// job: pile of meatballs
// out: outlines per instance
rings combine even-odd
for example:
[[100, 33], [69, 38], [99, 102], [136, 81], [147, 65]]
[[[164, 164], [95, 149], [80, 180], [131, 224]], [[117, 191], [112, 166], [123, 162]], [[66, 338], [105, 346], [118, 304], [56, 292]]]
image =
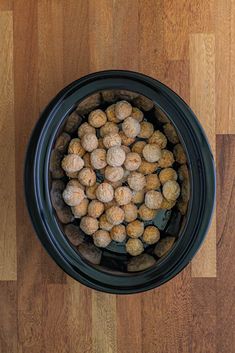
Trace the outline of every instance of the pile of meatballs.
[[[81, 117], [77, 109], [68, 119], [63, 132], [56, 142], [52, 157], [51, 168], [52, 176], [55, 180], [52, 192], [59, 189], [62, 196], [59, 201], [64, 205], [58, 210], [58, 200], [51, 200], [62, 223], [72, 223], [74, 219], [79, 221], [79, 227], [85, 235], [77, 234], [74, 224], [67, 224], [67, 234], [69, 238], [76, 246], [80, 244], [86, 236], [90, 237], [97, 248], [107, 248], [112, 241], [124, 244], [127, 253], [136, 258], [143, 253], [146, 246], [155, 244], [154, 254], [158, 257], [163, 256], [173, 245], [175, 238], [169, 236], [162, 238], [159, 229], [154, 225], [147, 222], [154, 219], [161, 209], [171, 210], [176, 204], [182, 215], [186, 213], [189, 191], [188, 172], [186, 156], [175, 129], [165, 116], [158, 113], [156, 117], [162, 125], [162, 131], [154, 129], [154, 125], [145, 119], [145, 109], [126, 100], [119, 100], [104, 109], [97, 107]], [[177, 171], [172, 167], [175, 162], [178, 167]], [[63, 177], [55, 178], [57, 172]], [[58, 180], [66, 176], [66, 181]], [[173, 150], [167, 149], [169, 143]]]

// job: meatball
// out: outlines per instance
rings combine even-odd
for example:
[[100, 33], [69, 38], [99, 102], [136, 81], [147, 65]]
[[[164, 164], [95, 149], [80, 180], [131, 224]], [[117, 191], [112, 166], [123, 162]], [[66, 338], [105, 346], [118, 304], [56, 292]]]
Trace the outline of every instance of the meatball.
[[80, 218], [86, 215], [87, 214], [88, 206], [89, 202], [88, 199], [84, 198], [78, 205], [74, 206], [71, 207], [72, 212], [75, 218]]
[[112, 186], [108, 183], [106, 183], [104, 182], [97, 187], [96, 191], [96, 195], [98, 200], [105, 203], [108, 202], [112, 201], [114, 196], [114, 191]]
[[87, 167], [91, 168], [92, 167], [90, 159], [90, 153], [86, 152], [88, 153], [85, 153], [84, 157], [83, 155], [84, 166]]
[[61, 165], [64, 171], [70, 173], [76, 172], [82, 169], [84, 165], [84, 162], [80, 156], [75, 154], [70, 154], [66, 156], [65, 156], [62, 161]]
[[113, 133], [109, 134], [108, 134], [104, 136], [103, 141], [104, 146], [108, 149], [114, 146], [121, 146], [121, 138], [119, 134], [117, 133], [113, 134]]
[[108, 231], [104, 230], [98, 230], [94, 233], [93, 238], [94, 244], [98, 247], [104, 248], [108, 246], [112, 240]]
[[128, 187], [124, 186], [119, 186], [115, 191], [115, 199], [118, 204], [122, 206], [123, 205], [125, 205], [131, 202], [132, 196], [132, 192]]
[[106, 112], [106, 114], [108, 121], [116, 123], [119, 123], [120, 121], [117, 117], [115, 113], [115, 104], [113, 104], [107, 108], [105, 112]]
[[70, 135], [65, 132], [64, 132], [59, 136], [58, 137], [55, 143], [55, 149], [62, 153], [66, 153], [65, 152], [69, 143], [71, 139]]
[[140, 255], [144, 250], [143, 243], [138, 239], [129, 239], [126, 244], [126, 250], [130, 255], [135, 256]]
[[121, 166], [124, 162], [126, 157], [125, 153], [122, 148], [118, 146], [114, 146], [114, 147], [109, 148], [107, 152], [107, 162], [110, 166], [117, 167]]
[[132, 201], [134, 204], [138, 204], [143, 203], [145, 194], [144, 190], [141, 190], [137, 191], [133, 191]]
[[82, 216], [80, 223], [80, 227], [83, 232], [88, 235], [91, 235], [95, 233], [98, 229], [98, 224], [99, 226], [97, 219], [93, 218], [89, 216], [84, 216], [83, 218]]
[[63, 198], [66, 204], [70, 206], [75, 206], [80, 204], [81, 202], [85, 197], [84, 191], [79, 187], [75, 186], [66, 186], [66, 187], [63, 192]]
[[134, 105], [135, 105], [139, 108], [145, 111], [147, 111], [151, 110], [154, 106], [154, 105], [153, 101], [146, 97], [142, 95], [140, 95], [134, 99]]
[[173, 153], [175, 157], [176, 162], [178, 162], [180, 164], [185, 164], [187, 162], [187, 158], [184, 150], [182, 145], [180, 144], [178, 144], [174, 146]]
[[112, 206], [106, 210], [106, 214], [107, 220], [108, 222], [114, 225], [117, 225], [122, 223], [124, 219], [124, 212], [120, 207], [116, 206]]
[[78, 136], [80, 139], [86, 134], [91, 134], [89, 133], [95, 134], [96, 132], [95, 128], [91, 126], [91, 125], [86, 122], [82, 123], [78, 129]]
[[142, 160], [141, 162], [141, 158], [139, 154], [134, 152], [131, 152], [127, 154], [126, 157], [124, 164], [125, 168], [128, 170], [132, 171], [136, 170], [140, 167]]
[[173, 153], [171, 151], [164, 149], [162, 151], [162, 155], [159, 161], [158, 162], [159, 167], [164, 168], [171, 167], [175, 160], [174, 159]]
[[107, 117], [105, 113], [100, 109], [96, 109], [90, 113], [88, 117], [88, 121], [90, 125], [96, 128], [99, 128], [105, 124], [107, 120]]
[[103, 125], [100, 129], [100, 136], [103, 137], [108, 134], [114, 134], [119, 132], [119, 128], [118, 125], [113, 122], [109, 121], [104, 124], [106, 125]]
[[124, 220], [129, 223], [130, 222], [134, 221], [137, 218], [138, 212], [136, 205], [132, 203], [127, 203], [129, 204], [124, 205], [122, 208], [124, 212], [125, 217]]
[[120, 224], [121, 225], [116, 225], [111, 229], [110, 234], [110, 235], [112, 239], [113, 240], [117, 242], [121, 242], [125, 241], [126, 237], [126, 230], [125, 226]]
[[166, 147], [167, 143], [167, 139], [166, 137], [161, 131], [157, 130], [158, 131], [154, 131], [152, 135], [149, 139], [149, 144], [156, 144], [159, 148], [164, 149]]
[[76, 138], [75, 138], [71, 140], [68, 147], [68, 153], [71, 154], [76, 154], [80, 156], [81, 157], [83, 157], [86, 152], [84, 148], [82, 147], [80, 139]]
[[67, 183], [67, 187], [69, 186], [73, 186], [83, 189], [81, 190], [85, 190], [84, 184], [83, 186], [77, 179], [72, 179]]
[[122, 129], [126, 136], [130, 138], [135, 138], [140, 132], [140, 126], [139, 122], [135, 119], [131, 117], [127, 117], [122, 124]]
[[95, 169], [99, 170], [105, 168], [107, 164], [106, 159], [106, 153], [105, 149], [95, 149], [95, 150], [91, 152], [90, 158], [91, 164]]
[[132, 147], [132, 152], [139, 153], [137, 154], [142, 155], [143, 148], [145, 147], [146, 143], [145, 141], [138, 141], [134, 143]]
[[159, 174], [159, 178], [162, 185], [169, 180], [177, 180], [177, 175], [176, 171], [172, 168], [164, 168], [166, 169], [162, 169]]
[[157, 227], [153, 226], [149, 226], [145, 228], [143, 236], [143, 241], [147, 244], [152, 245], [150, 244], [154, 244], [158, 242], [160, 238], [160, 233]]
[[128, 177], [128, 183], [131, 189], [135, 191], [139, 191], [143, 189], [145, 187], [146, 183], [146, 179], [144, 175], [138, 172], [132, 172]]
[[87, 186], [85, 191], [87, 198], [91, 200], [96, 199], [96, 190], [99, 185], [100, 185], [97, 181], [95, 184], [91, 186]]
[[163, 128], [164, 132], [168, 140], [173, 144], [177, 144], [179, 141], [179, 139], [176, 131], [174, 127], [171, 123], [168, 123], [163, 126]]
[[150, 138], [154, 131], [154, 127], [153, 124], [152, 124], [148, 122], [144, 121], [140, 123], [140, 131], [138, 135], [138, 137], [143, 138]]
[[115, 182], [119, 181], [123, 178], [124, 174], [124, 171], [122, 167], [117, 167], [107, 166], [105, 169], [105, 177], [108, 181]]
[[141, 237], [144, 231], [144, 223], [138, 220], [134, 220], [128, 224], [126, 228], [127, 234], [129, 237], [133, 238], [137, 238]]
[[103, 143], [103, 138], [99, 138], [98, 141], [98, 149], [105, 149], [105, 147]]
[[104, 211], [104, 204], [101, 202], [97, 200], [93, 200], [89, 203], [88, 210], [88, 215], [91, 217], [95, 218], [99, 218]]
[[136, 107], [133, 107], [132, 110], [131, 116], [139, 122], [141, 122], [143, 120], [144, 116], [142, 111]]
[[82, 118], [75, 112], [73, 112], [66, 120], [66, 122], [64, 127], [64, 131], [70, 134], [74, 133], [78, 129], [80, 122], [81, 124]]
[[138, 172], [139, 172], [145, 175], [151, 174], [155, 172], [158, 168], [158, 163], [156, 162], [157, 163], [152, 163], [144, 160], [143, 159], [139, 168], [138, 167]]
[[84, 168], [79, 172], [78, 177], [78, 179], [81, 184], [85, 186], [93, 186], [96, 182], [96, 173], [90, 168]]
[[109, 223], [105, 214], [102, 214], [99, 219], [99, 227], [104, 230], [110, 231], [112, 229], [113, 225], [112, 223], [111, 225], [110, 221]]
[[84, 135], [83, 135], [81, 139], [81, 144], [84, 149], [89, 152], [91, 152], [96, 149], [97, 149], [98, 145], [98, 140], [95, 134], [91, 133], [89, 133]]
[[128, 146], [132, 144], [135, 140], [135, 139], [131, 137], [127, 137], [126, 134], [122, 131], [120, 131], [119, 134], [120, 138], [121, 136], [122, 143], [124, 146]]
[[160, 160], [162, 154], [161, 151], [161, 150], [157, 145], [153, 144], [147, 144], [143, 149], [143, 155], [146, 161], [153, 163], [159, 161], [159, 158]]
[[163, 197], [161, 193], [162, 192], [152, 190], [150, 191], [148, 191], [145, 195], [145, 203], [148, 208], [153, 209], [158, 209], [160, 208], [162, 203]]
[[161, 206], [161, 209], [165, 209], [169, 210], [173, 208], [175, 206], [176, 202], [177, 201], [168, 200], [164, 198], [163, 199]]
[[148, 208], [145, 204], [142, 204], [139, 208], [139, 210], [138, 210], [140, 218], [144, 221], [149, 221], [155, 218], [156, 214], [157, 214], [157, 210]]
[[122, 145], [121, 146], [121, 147], [124, 151], [126, 155], [131, 152], [130, 148], [128, 146]]
[[168, 200], [174, 201], [179, 197], [180, 193], [180, 188], [179, 184], [176, 181], [172, 180], [168, 180], [163, 186], [163, 196]]
[[150, 174], [146, 176], [146, 185], [145, 190], [147, 191], [151, 190], [155, 190], [159, 188], [160, 186], [160, 182], [159, 178], [157, 174]]
[[123, 120], [130, 116], [132, 112], [132, 107], [130, 103], [126, 101], [123, 100], [116, 103], [115, 108], [115, 112], [116, 116], [119, 120]]

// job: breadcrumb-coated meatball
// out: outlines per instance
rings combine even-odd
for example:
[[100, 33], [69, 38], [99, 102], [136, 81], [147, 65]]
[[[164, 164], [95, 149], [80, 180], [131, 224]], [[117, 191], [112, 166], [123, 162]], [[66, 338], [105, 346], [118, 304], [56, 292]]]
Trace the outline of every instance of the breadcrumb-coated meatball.
[[93, 240], [95, 245], [98, 247], [104, 248], [108, 246], [112, 240], [108, 231], [104, 230], [97, 230], [93, 235]]
[[124, 205], [122, 208], [124, 212], [125, 216], [124, 220], [129, 223], [130, 222], [134, 221], [137, 217], [138, 215], [138, 211], [136, 205], [132, 203], [127, 203], [129, 204]]
[[179, 197], [180, 193], [180, 188], [179, 184], [176, 181], [172, 180], [168, 180], [163, 186], [163, 190], [162, 188], [163, 194], [163, 195], [167, 200], [174, 201]]
[[91, 168], [92, 167], [90, 159], [90, 153], [87, 152], [83, 157], [84, 165], [84, 167], [90, 167]]
[[104, 207], [105, 211], [109, 208], [113, 206], [118, 206], [118, 205], [115, 199], [112, 200], [112, 201], [105, 203], [104, 202]]
[[124, 171], [122, 167], [117, 167], [107, 166], [105, 169], [105, 177], [108, 181], [112, 182], [116, 182], [122, 179], [124, 175]]
[[121, 146], [121, 141], [122, 143], [120, 135], [117, 133], [113, 134], [113, 133], [110, 134], [108, 134], [104, 136], [103, 141], [104, 146], [108, 149], [114, 146]]
[[75, 154], [70, 154], [66, 156], [65, 156], [62, 161], [61, 165], [63, 170], [66, 172], [71, 173], [79, 171], [83, 168], [84, 164], [84, 163], [83, 159], [79, 156]]
[[117, 102], [115, 106], [115, 112], [116, 116], [119, 120], [123, 120], [130, 116], [132, 112], [132, 107], [130, 103], [124, 100]]
[[143, 237], [143, 241], [147, 244], [152, 245], [150, 244], [154, 244], [158, 242], [160, 238], [160, 233], [157, 227], [153, 226], [147, 226], [144, 231]]
[[152, 256], [148, 254], [144, 253], [140, 255], [139, 256], [133, 257], [130, 259], [127, 265], [127, 271], [130, 272], [136, 272], [143, 271], [151, 267], [156, 264], [156, 261], [153, 256]]
[[138, 220], [135, 220], [129, 223], [128, 224], [126, 228], [127, 235], [131, 238], [137, 238], [141, 237], [144, 231], [144, 223]]
[[115, 182], [111, 181], [105, 179], [104, 182], [106, 182], [113, 186], [114, 190], [119, 187], [122, 186], [123, 182], [122, 183], [122, 179], [118, 181]]
[[141, 190], [137, 191], [133, 191], [132, 202], [135, 204], [139, 204], [143, 202], [144, 202], [144, 198], [145, 194], [144, 190]]
[[126, 135], [122, 130], [121, 132], [120, 130], [119, 135], [121, 138], [122, 143], [124, 146], [128, 146], [132, 144], [135, 140], [135, 138], [127, 137]]
[[80, 227], [83, 232], [88, 235], [91, 235], [95, 233], [98, 229], [99, 224], [97, 220], [98, 219], [93, 218], [89, 216], [84, 216], [83, 218], [82, 216], [80, 223]]
[[173, 237], [168, 236], [159, 240], [155, 247], [154, 252], [155, 255], [159, 257], [161, 257], [167, 253], [172, 247], [175, 241], [175, 238]]
[[159, 148], [164, 149], [166, 147], [167, 143], [167, 139], [166, 137], [161, 131], [157, 130], [158, 131], [154, 131], [151, 137], [149, 138], [148, 143], [151, 144], [156, 144]]
[[127, 117], [122, 124], [122, 130], [125, 134], [127, 137], [131, 138], [135, 138], [140, 132], [140, 126], [139, 122], [135, 119], [131, 117]]
[[118, 125], [113, 122], [109, 121], [104, 124], [106, 125], [103, 125], [100, 129], [100, 136], [103, 137], [108, 134], [114, 134], [119, 132], [119, 128]]
[[169, 210], [173, 208], [175, 206], [176, 202], [177, 201], [168, 200], [164, 198], [163, 199], [161, 206], [161, 209], [165, 209]]
[[180, 166], [178, 170], [178, 176], [180, 181], [187, 180], [189, 179], [189, 172], [188, 168], [186, 164], [184, 164]]
[[138, 137], [143, 138], [150, 138], [154, 131], [154, 127], [152, 123], [145, 121], [144, 121], [140, 123], [140, 133], [139, 131]]
[[139, 122], [141, 122], [143, 120], [144, 116], [143, 112], [139, 109], [137, 107], [133, 107], [132, 110], [131, 116]]
[[74, 179], [76, 179], [78, 177], [78, 173], [80, 172], [71, 172], [73, 173], [66, 172], [66, 174], [69, 178]]
[[187, 162], [187, 158], [183, 147], [181, 144], [178, 144], [174, 146], [173, 153], [175, 157], [176, 162], [178, 162], [180, 164], [185, 164]]
[[129, 239], [126, 244], [126, 250], [130, 255], [135, 256], [140, 255], [144, 250], [143, 243], [138, 239]]
[[71, 179], [67, 184], [67, 186], [73, 186], [83, 189], [81, 190], [85, 190], [84, 184], [83, 186], [77, 179]]
[[81, 144], [84, 149], [89, 152], [91, 152], [96, 149], [97, 149], [98, 145], [98, 140], [95, 134], [91, 133], [89, 133], [84, 135], [83, 135], [81, 139]]
[[169, 180], [177, 180], [177, 175], [176, 171], [172, 168], [164, 168], [166, 169], [162, 169], [159, 174], [159, 178], [162, 185]]
[[99, 138], [98, 141], [98, 149], [105, 149], [105, 147], [103, 143], [103, 138]]
[[104, 204], [101, 202], [97, 200], [93, 200], [89, 203], [88, 210], [88, 215], [91, 217], [95, 218], [99, 218], [104, 211]]
[[107, 209], [105, 215], [106, 213], [107, 221], [110, 223], [114, 225], [117, 225], [122, 223], [124, 219], [124, 212], [121, 207], [115, 206], [113, 206]]
[[170, 122], [169, 118], [167, 117], [165, 113], [162, 112], [159, 108], [155, 108], [154, 115], [160, 123], [165, 124]]
[[62, 132], [60, 136], [58, 136], [57, 140], [56, 138], [55, 146], [54, 148], [62, 153], [66, 153], [65, 152], [69, 143], [71, 139], [71, 136], [65, 132]]
[[107, 120], [107, 116], [106, 116], [105, 112], [104, 112], [100, 109], [96, 109], [90, 113], [88, 117], [88, 121], [90, 125], [96, 128], [99, 128], [105, 124]]
[[130, 148], [127, 146], [123, 145], [119, 146], [123, 149], [126, 155], [130, 152], [131, 152]]
[[143, 157], [144, 157], [146, 161], [153, 163], [159, 161], [162, 155], [161, 150], [156, 144], [146, 144], [143, 149]]
[[96, 129], [86, 122], [85, 122], [79, 126], [78, 131], [78, 136], [80, 139], [86, 134], [90, 133], [94, 134], [96, 133]]
[[104, 101], [109, 102], [107, 103], [115, 102], [117, 98], [117, 91], [115, 90], [105, 90], [101, 92], [102, 97]]
[[99, 106], [101, 102], [101, 95], [98, 91], [98, 93], [95, 93], [89, 96], [80, 102], [78, 106], [77, 107], [76, 112], [77, 110], [78, 114], [82, 114], [80, 115], [86, 114], [93, 110]]
[[131, 202], [132, 196], [132, 191], [126, 186], [119, 186], [115, 191], [115, 199], [117, 203], [121, 206], [125, 205]]
[[106, 157], [106, 150], [104, 149], [95, 149], [95, 150], [91, 152], [90, 157], [91, 164], [93, 167], [94, 168], [98, 170], [105, 168], [107, 164]]
[[132, 174], [129, 175], [127, 180], [129, 185], [132, 190], [137, 191], [141, 190], [145, 187], [146, 183], [146, 179], [144, 175], [138, 172], [134, 172], [136, 171], [130, 173]]
[[157, 214], [157, 210], [148, 208], [145, 204], [142, 204], [139, 208], [138, 212], [140, 217], [143, 221], [149, 221], [155, 218], [156, 214]]
[[102, 202], [109, 202], [113, 200], [114, 194], [114, 190], [112, 186], [108, 183], [104, 182], [105, 183], [102, 183], [97, 187], [96, 192], [97, 199]]
[[173, 144], [177, 144], [179, 141], [179, 139], [176, 131], [174, 127], [171, 123], [168, 123], [163, 126], [163, 128], [164, 132], [168, 140]]
[[145, 203], [148, 208], [153, 209], [158, 209], [160, 208], [162, 203], [163, 197], [161, 193], [162, 192], [152, 190], [150, 191], [148, 191], [145, 195]]
[[150, 175], [146, 175], [146, 183], [145, 190], [147, 191], [151, 190], [155, 190], [159, 188], [160, 186], [160, 182], [159, 178], [157, 174], [148, 174]]
[[84, 198], [78, 205], [74, 206], [71, 207], [72, 212], [75, 218], [80, 218], [86, 215], [87, 214], [88, 206], [89, 202], [88, 199]]
[[63, 198], [66, 204], [70, 206], [75, 206], [79, 204], [85, 197], [84, 190], [83, 190], [79, 187], [69, 185], [71, 186], [66, 186], [66, 187], [63, 192]]
[[158, 166], [159, 166], [157, 162], [153, 163], [147, 161], [143, 159], [142, 160], [140, 167], [138, 168], [138, 172], [139, 172], [145, 175], [151, 174], [155, 172], [158, 168]]
[[70, 134], [74, 133], [78, 128], [82, 120], [81, 116], [80, 116], [75, 112], [73, 112], [66, 120], [65, 126], [64, 127], [64, 131]]
[[175, 160], [174, 159], [173, 153], [171, 151], [164, 149], [162, 151], [162, 155], [158, 162], [159, 167], [164, 168], [171, 167]]
[[132, 147], [132, 152], [139, 153], [137, 154], [142, 155], [143, 148], [145, 147], [146, 143], [145, 141], [138, 141], [134, 143]]
[[181, 198], [179, 198], [176, 204], [178, 209], [181, 214], [181, 215], [185, 215], [187, 211], [188, 206], [188, 202], [183, 201]]
[[85, 186], [93, 186], [96, 182], [96, 173], [90, 168], [84, 168], [79, 172], [78, 177], [78, 179], [81, 184]]
[[96, 190], [99, 185], [100, 185], [97, 181], [95, 184], [91, 186], [87, 186], [85, 190], [86, 195], [88, 199], [92, 200], [96, 199]]
[[76, 138], [75, 138], [71, 140], [68, 147], [68, 153], [71, 154], [76, 154], [80, 156], [81, 157], [83, 157], [86, 152], [84, 148], [82, 147], [80, 139]]
[[108, 121], [116, 123], [118, 123], [121, 121], [116, 117], [115, 110], [115, 104], [113, 104], [111, 105], [107, 108], [105, 112], [106, 112], [106, 114]]
[[121, 242], [125, 241], [126, 237], [126, 229], [124, 225], [120, 224], [121, 225], [116, 225], [111, 229], [110, 233], [111, 239], [117, 242]]
[[138, 97], [134, 99], [133, 104], [137, 106], [139, 108], [145, 111], [147, 111], [151, 110], [154, 106], [154, 105], [153, 101], [146, 97], [142, 95], [139, 95]]
[[107, 162], [110, 166], [117, 167], [121, 166], [124, 162], [126, 157], [126, 155], [123, 149], [119, 146], [115, 146], [108, 149], [106, 158]]
[[130, 171], [133, 171], [138, 169], [141, 164], [142, 161], [140, 156], [139, 154], [134, 152], [131, 152], [127, 154], [126, 157], [124, 164], [125, 168]]
[[109, 223], [105, 214], [102, 214], [99, 219], [99, 227], [104, 230], [110, 231], [112, 229], [113, 225], [112, 223], [111, 225], [110, 221]]

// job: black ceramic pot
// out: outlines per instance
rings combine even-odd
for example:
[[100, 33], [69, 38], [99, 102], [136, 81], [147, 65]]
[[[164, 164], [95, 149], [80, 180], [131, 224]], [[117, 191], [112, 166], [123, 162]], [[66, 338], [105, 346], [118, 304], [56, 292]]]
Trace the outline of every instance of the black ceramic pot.
[[[191, 260], [201, 245], [209, 226], [213, 210], [215, 194], [215, 172], [213, 158], [207, 139], [195, 115], [183, 100], [175, 93], [160, 82], [150, 77], [135, 72], [114, 70], [94, 73], [75, 81], [65, 88], [51, 101], [42, 114], [32, 134], [27, 151], [25, 170], [25, 191], [28, 208], [36, 233], [49, 254], [62, 269], [71, 276], [85, 285], [106, 292], [123, 294], [141, 292], [159, 286], [179, 273]], [[106, 271], [99, 267], [95, 267], [83, 259], [65, 237], [56, 217], [50, 199], [49, 161], [52, 148], [59, 131], [69, 113], [73, 111], [76, 105], [86, 97], [98, 91], [106, 90], [108, 89], [122, 89], [137, 92], [149, 98], [169, 117], [176, 129], [187, 154], [190, 171], [190, 199], [187, 214], [177, 240], [168, 254], [150, 269], [137, 273], [122, 273], [110, 270]]]

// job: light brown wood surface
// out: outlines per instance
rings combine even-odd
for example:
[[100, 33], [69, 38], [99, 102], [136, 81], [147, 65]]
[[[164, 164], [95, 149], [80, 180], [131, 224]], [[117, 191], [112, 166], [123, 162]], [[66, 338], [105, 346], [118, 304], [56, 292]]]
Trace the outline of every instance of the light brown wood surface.
[[[132, 353], [189, 353], [231, 353], [235, 352], [234, 329], [235, 325], [234, 300], [235, 269], [234, 265], [234, 217], [235, 135], [235, 114], [235, 2], [231, 0], [61, 0], [0, 0], [0, 148], [1, 152], [0, 209], [0, 353], [55, 353]], [[194, 110], [206, 132], [217, 160], [217, 210], [205, 242], [191, 264], [175, 278], [160, 288], [145, 293], [132, 296], [119, 296], [100, 293], [84, 287], [63, 273], [48, 256], [37, 239], [30, 223], [24, 200], [23, 183], [23, 170], [25, 151], [31, 131], [45, 105], [59, 90], [72, 81], [88, 73], [105, 69], [128, 69], [138, 71], [157, 78], [175, 90]]]

